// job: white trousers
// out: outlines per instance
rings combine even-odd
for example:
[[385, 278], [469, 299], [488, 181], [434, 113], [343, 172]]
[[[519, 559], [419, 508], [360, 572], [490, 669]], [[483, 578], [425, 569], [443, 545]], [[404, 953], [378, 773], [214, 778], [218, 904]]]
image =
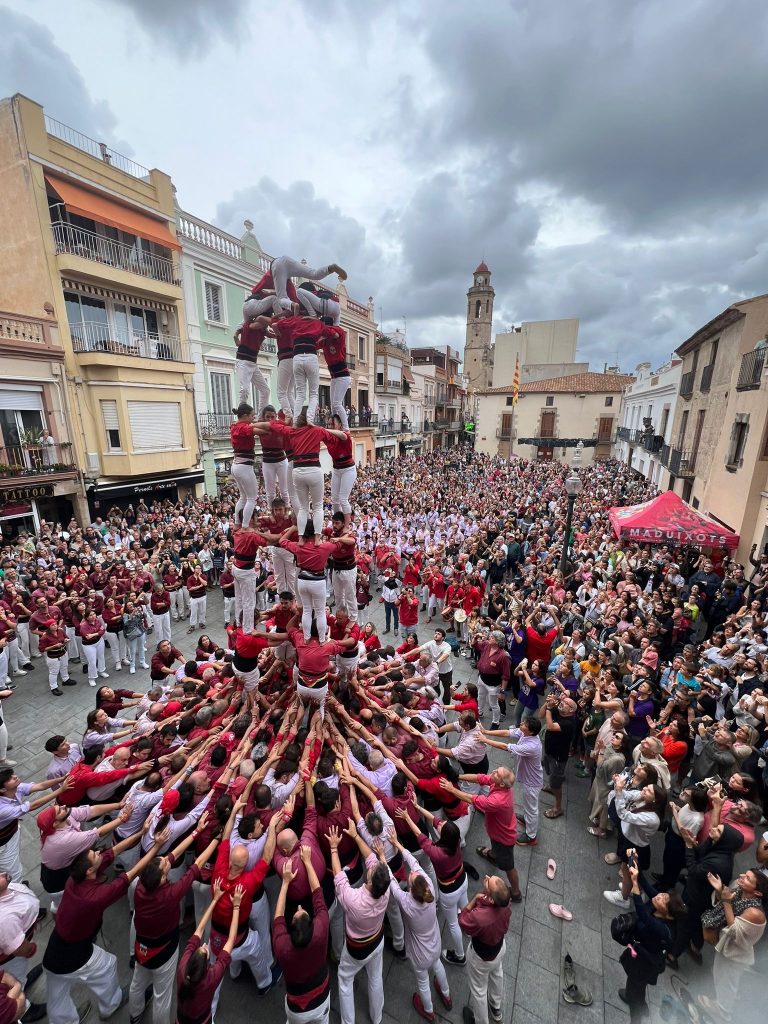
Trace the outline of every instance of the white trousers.
[[292, 504], [292, 490], [290, 484], [289, 471], [290, 467], [287, 458], [278, 462], [270, 463], [262, 461], [262, 471], [268, 505], [271, 509], [271, 504], [277, 495], [278, 486], [280, 495], [288, 505]]
[[348, 417], [344, 405], [344, 399], [351, 386], [351, 377], [348, 375], [331, 379], [330, 388], [330, 394], [331, 410], [333, 414], [338, 415], [342, 423], [342, 429], [346, 431], [349, 427]]
[[300, 538], [303, 534], [310, 514], [312, 519], [316, 536], [320, 536], [323, 526], [323, 504], [324, 478], [322, 468], [318, 466], [301, 466], [293, 468], [293, 485], [298, 504], [297, 511], [297, 529]]
[[194, 627], [205, 626], [206, 613], [207, 609], [207, 595], [200, 597], [190, 597], [190, 627]]
[[320, 643], [325, 643], [327, 639], [326, 592], [324, 580], [306, 580], [299, 578], [297, 582], [299, 598], [303, 607], [301, 623], [305, 640], [309, 640], [312, 620], [312, 614], [314, 611]]
[[253, 515], [258, 497], [258, 480], [252, 464], [240, 463], [233, 463], [231, 473], [239, 489], [240, 494], [235, 507], [234, 517], [236, 522], [241, 522], [245, 526], [249, 526]]
[[[293, 368], [295, 391], [294, 407], [297, 414], [301, 409], [303, 405], [307, 404], [307, 422], [314, 424], [317, 414], [319, 395], [319, 365], [317, 353], [295, 353], [293, 359]], [[307, 401], [307, 388], [310, 395]]]
[[108, 647], [116, 670], [121, 669], [121, 647], [123, 646], [120, 641], [124, 640], [124, 633], [105, 632], [103, 639]]
[[479, 715], [482, 718], [486, 711], [490, 711], [492, 718], [492, 723], [498, 723], [500, 714], [498, 703], [498, 698], [499, 686], [487, 686], [479, 676], [477, 681], [478, 693], [478, 701]]
[[180, 587], [178, 590], [169, 592], [171, 603], [171, 611], [174, 621], [184, 617], [185, 613], [185, 608], [182, 590]]
[[331, 497], [334, 512], [341, 511], [351, 516], [352, 508], [349, 500], [357, 478], [357, 470], [355, 465], [340, 469], [333, 468], [331, 474]]
[[293, 363], [293, 358], [287, 358], [278, 361], [277, 387], [277, 399], [281, 410], [287, 416], [294, 416], [294, 411], [295, 389]]
[[468, 897], [467, 892], [468, 884], [465, 876], [463, 884], [460, 888], [450, 893], [444, 893], [438, 889], [438, 907], [447, 925], [452, 945], [452, 950], [458, 955], [463, 955], [463, 935], [458, 923], [458, 912], [468, 904]]
[[253, 386], [258, 396], [256, 411], [258, 420], [260, 411], [270, 402], [270, 389], [267, 381], [256, 362], [236, 358], [235, 367], [239, 385], [239, 403], [249, 402], [251, 386]]
[[170, 611], [163, 613], [152, 613], [153, 622], [155, 630], [155, 637], [157, 644], [164, 640], [171, 641], [171, 634]]
[[499, 1010], [502, 1006], [504, 992], [503, 979], [503, 959], [505, 951], [505, 942], [494, 961], [486, 961], [479, 957], [470, 943], [466, 953], [467, 959], [470, 1006], [474, 1013], [476, 1024], [489, 1024], [488, 1004]]
[[60, 658], [54, 658], [47, 656], [47, 661], [49, 681], [49, 686], [51, 690], [55, 689], [58, 685], [58, 679], [60, 674], [62, 681], [67, 681], [69, 678], [67, 653]]
[[181, 606], [184, 614], [189, 615], [191, 608], [191, 600], [189, 591], [186, 585], [183, 585], [180, 589], [181, 601], [183, 602]]
[[342, 1024], [355, 1024], [354, 989], [354, 978], [362, 969], [366, 970], [368, 985], [369, 1016], [372, 1024], [381, 1024], [383, 1012], [384, 998], [382, 974], [383, 950], [383, 939], [373, 952], [361, 960], [353, 958], [349, 953], [345, 944], [338, 969], [339, 1007]]
[[716, 950], [714, 959], [713, 974], [717, 1004], [722, 1019], [729, 1022], [732, 1018], [732, 1013], [737, 1001], [742, 977], [746, 968], [745, 965], [724, 956]]
[[11, 877], [14, 882], [22, 882], [22, 866], [20, 856], [20, 848], [21, 824], [15, 834], [4, 846], [0, 846], [0, 872], [7, 872]]
[[87, 665], [87, 675], [89, 683], [94, 682], [98, 677], [98, 673], [106, 671], [105, 654], [105, 644], [103, 635], [96, 644], [83, 644], [83, 650]]
[[441, 615], [444, 605], [444, 598], [439, 598], [433, 594], [430, 593], [428, 605], [428, 618], [433, 618], [437, 615]]
[[28, 622], [18, 622], [16, 627], [18, 636], [20, 650], [25, 664], [29, 663], [31, 659], [30, 636], [29, 626]]
[[21, 667], [21, 654], [19, 644], [18, 636], [17, 636], [7, 643], [5, 650], [7, 654], [10, 671], [15, 675]]
[[292, 554], [283, 548], [273, 547], [270, 550], [272, 564], [278, 591], [290, 590], [295, 596], [297, 592], [296, 565]]
[[[266, 956], [266, 952], [261, 944], [257, 931], [249, 929], [245, 941], [232, 951], [229, 971], [231, 979], [237, 978], [241, 972], [243, 962], [247, 963], [256, 981], [257, 987], [264, 988], [271, 984], [272, 977], [271, 970], [271, 958]], [[212, 1017], [215, 1017], [221, 990], [221, 983], [216, 990], [212, 1004]], [[215, 963], [215, 957], [211, 958]]]
[[8, 739], [8, 734], [7, 727], [4, 722], [0, 724], [0, 761], [5, 760], [7, 755]]
[[106, 1018], [116, 1011], [121, 1001], [122, 993], [117, 971], [117, 957], [98, 946], [94, 946], [93, 954], [84, 966], [69, 974], [58, 975], [46, 970], [48, 1014], [49, 1024], [78, 1024], [79, 1014], [71, 996], [71, 987], [76, 983], [84, 984], [96, 998], [100, 1017]]
[[153, 1024], [166, 1024], [170, 1019], [170, 1010], [175, 988], [175, 976], [179, 953], [178, 948], [165, 964], [155, 969], [148, 969], [136, 963], [131, 980], [129, 994], [129, 1014], [131, 1019], [137, 1019], [142, 1016], [145, 1004], [144, 997], [145, 989], [151, 985], [153, 990], [152, 1016]]
[[320, 280], [328, 276], [332, 272], [328, 265], [317, 268], [312, 268], [291, 257], [283, 255], [272, 260], [271, 270], [276, 296], [283, 309], [289, 310], [293, 307], [287, 292], [287, 286], [290, 278], [301, 278], [314, 281]]
[[434, 973], [436, 985], [445, 996], [450, 996], [450, 991], [447, 976], [439, 955], [428, 968], [414, 968], [417, 986], [424, 1008], [428, 1012], [433, 1012], [433, 1005], [430, 984], [430, 969]]
[[336, 610], [343, 607], [347, 612], [351, 621], [358, 622], [358, 612], [356, 594], [357, 568], [351, 569], [333, 569], [332, 574], [332, 585]]
[[529, 786], [521, 785], [522, 801], [522, 813], [524, 818], [526, 835], [533, 839], [537, 836], [539, 827], [539, 799], [541, 786]]
[[235, 607], [235, 597], [224, 596], [224, 609], [223, 613], [225, 625], [233, 621], [233, 615]]
[[[211, 901], [211, 887], [209, 883], [204, 883], [200, 881], [194, 881], [192, 885], [193, 901], [196, 926], [200, 922], [206, 909]], [[203, 937], [203, 941], [207, 943], [209, 939], [210, 927], [210, 921], [205, 930]]]
[[71, 626], [67, 625], [65, 631], [69, 641], [67, 655], [72, 660], [80, 659], [82, 647], [80, 638], [74, 625]]
[[244, 632], [252, 631], [254, 627], [255, 593], [256, 585], [256, 578], [254, 568], [242, 569], [235, 566], [232, 570], [235, 584], [235, 619], [237, 623], [242, 613], [242, 627]]
[[324, 1003], [315, 1009], [297, 1013], [288, 1008], [287, 999], [285, 1003], [286, 1024], [328, 1024], [330, 1007], [330, 992]]

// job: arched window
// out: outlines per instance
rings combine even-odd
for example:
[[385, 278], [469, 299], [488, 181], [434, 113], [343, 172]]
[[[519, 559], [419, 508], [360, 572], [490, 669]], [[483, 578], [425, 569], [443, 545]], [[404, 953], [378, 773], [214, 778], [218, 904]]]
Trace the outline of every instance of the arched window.
[[481, 300], [476, 300], [475, 307], [475, 317], [476, 319], [480, 317], [481, 304]]

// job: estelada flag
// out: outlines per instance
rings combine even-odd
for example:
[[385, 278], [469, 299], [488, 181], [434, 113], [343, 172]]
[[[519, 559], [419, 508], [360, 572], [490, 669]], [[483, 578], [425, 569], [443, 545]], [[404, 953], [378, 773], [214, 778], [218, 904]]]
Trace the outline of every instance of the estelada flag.
[[520, 383], [519, 360], [519, 356], [516, 359], [516, 364], [513, 378], [512, 391], [512, 400], [514, 405], [518, 404]]

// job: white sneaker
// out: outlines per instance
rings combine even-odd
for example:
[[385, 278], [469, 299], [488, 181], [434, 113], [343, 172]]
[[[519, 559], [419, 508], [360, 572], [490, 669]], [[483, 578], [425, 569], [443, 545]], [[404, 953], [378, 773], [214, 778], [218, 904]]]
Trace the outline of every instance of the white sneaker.
[[23, 676], [27, 676], [25, 675], [29, 673], [28, 672], [22, 669], [18, 669], [13, 673], [14, 677]]
[[150, 665], [145, 662], [141, 662], [141, 668], [145, 669], [149, 669], [150, 667]]
[[122, 669], [122, 665], [119, 661], [114, 667], [115, 672], [116, 671], [121, 671]]
[[109, 674], [106, 672], [99, 672], [98, 675], [102, 678], [106, 679], [109, 678]]
[[96, 685], [96, 680], [93, 680], [89, 679], [88, 682], [90, 687], [95, 687]]
[[603, 897], [608, 901], [620, 909], [627, 910], [630, 908], [630, 901], [622, 896], [621, 888], [617, 890], [603, 891]]
[[135, 674], [135, 667], [131, 666], [129, 668], [129, 674]]

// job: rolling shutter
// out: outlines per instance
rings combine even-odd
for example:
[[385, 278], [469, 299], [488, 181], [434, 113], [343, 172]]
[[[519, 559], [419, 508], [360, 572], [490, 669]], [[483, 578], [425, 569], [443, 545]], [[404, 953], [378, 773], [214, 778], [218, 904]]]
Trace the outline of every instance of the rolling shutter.
[[175, 402], [152, 402], [128, 401], [128, 412], [132, 438], [132, 447], [134, 451], [151, 450], [173, 450], [182, 448], [182, 437], [180, 404]]
[[0, 388], [0, 410], [31, 411], [43, 412], [42, 397], [42, 388], [14, 387], [8, 388]]

